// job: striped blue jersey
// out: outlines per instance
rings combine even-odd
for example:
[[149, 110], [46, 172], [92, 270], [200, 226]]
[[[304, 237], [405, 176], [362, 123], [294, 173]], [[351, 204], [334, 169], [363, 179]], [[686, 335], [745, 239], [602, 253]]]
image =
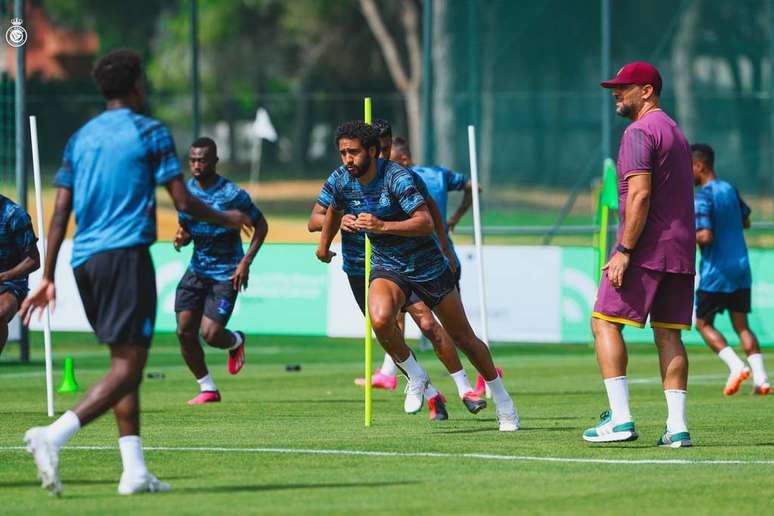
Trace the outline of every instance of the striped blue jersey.
[[[37, 242], [37, 238], [34, 233], [30, 217], [20, 206], [4, 196], [0, 194], [0, 272], [5, 272], [16, 266], [28, 255], [29, 251]], [[3, 281], [0, 286], [12, 289], [20, 294], [26, 294], [28, 287], [28, 281], [27, 277]]]
[[[362, 184], [342, 167], [332, 174], [330, 187], [331, 201], [335, 209], [357, 216], [361, 213], [369, 213], [385, 221], [400, 221], [407, 220], [415, 210], [425, 204], [426, 188], [416, 175], [394, 162], [378, 159], [377, 164], [377, 175], [367, 186]], [[372, 245], [372, 268], [385, 270], [404, 275], [408, 280], [420, 282], [432, 280], [440, 276], [448, 265], [433, 236], [417, 237], [406, 237], [394, 235], [368, 233]]]
[[[195, 219], [183, 212], [178, 212], [179, 223], [193, 238], [194, 250], [188, 270], [200, 275], [218, 281], [227, 281], [234, 272], [244, 256], [244, 252], [239, 228], [228, 228]], [[213, 209], [223, 211], [236, 209], [246, 214], [254, 224], [264, 216], [255, 205], [248, 194], [234, 183], [219, 175], [215, 183], [208, 189], [202, 190], [193, 177], [186, 183], [191, 194]]]

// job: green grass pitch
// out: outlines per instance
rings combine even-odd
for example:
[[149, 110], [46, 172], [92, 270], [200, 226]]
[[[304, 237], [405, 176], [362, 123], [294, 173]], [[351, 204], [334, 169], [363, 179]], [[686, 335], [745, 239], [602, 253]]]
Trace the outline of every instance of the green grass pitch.
[[[292, 514], [368, 513], [373, 514], [541, 514], [545, 513], [644, 514], [765, 514], [774, 507], [774, 435], [772, 429], [774, 398], [750, 397], [748, 384], [733, 398], [723, 398], [724, 365], [705, 348], [692, 346], [688, 419], [696, 446], [692, 449], [660, 449], [654, 446], [665, 421], [665, 404], [657, 376], [657, 358], [651, 345], [630, 346], [631, 399], [641, 439], [618, 446], [592, 447], [582, 442], [580, 433], [594, 422], [607, 403], [590, 346], [496, 346], [493, 353], [519, 409], [523, 429], [513, 434], [497, 433], [493, 405], [477, 416], [469, 415], [455, 396], [453, 383], [430, 352], [419, 352], [437, 387], [448, 396], [449, 422], [429, 422], [426, 407], [418, 417], [402, 414], [402, 392], [374, 391], [374, 427], [364, 429], [362, 391], [352, 381], [362, 370], [362, 347], [358, 341], [317, 338], [249, 337], [246, 368], [235, 378], [226, 373], [224, 353], [208, 350], [208, 360], [224, 402], [191, 408], [184, 402], [196, 394], [196, 385], [180, 358], [173, 335], [157, 336], [146, 372], [164, 372], [165, 379], [146, 379], [142, 388], [144, 446], [168, 449], [145, 451], [149, 470], [173, 485], [172, 493], [121, 497], [115, 492], [121, 470], [114, 419], [109, 414], [80, 432], [61, 453], [60, 469], [65, 491], [61, 499], [52, 499], [39, 487], [31, 457], [19, 449], [25, 428], [46, 423], [42, 364], [20, 365], [11, 361], [17, 350], [11, 345], [0, 362], [2, 409], [0, 429], [0, 509], [3, 514]], [[87, 334], [54, 334], [56, 382], [65, 356], [75, 358], [77, 379], [85, 389], [100, 377], [107, 364], [107, 352]], [[436, 456], [313, 454], [299, 450], [337, 450], [412, 453], [436, 452]], [[81, 395], [56, 394], [57, 413], [69, 408]], [[301, 363], [301, 372], [285, 372], [285, 364]], [[466, 453], [501, 456], [497, 458], [461, 456]], [[574, 462], [568, 459], [608, 460], [617, 462]], [[36, 334], [33, 341], [38, 359], [40, 336]], [[227, 448], [241, 451], [205, 450], [199, 448]], [[714, 461], [740, 461], [736, 464], [706, 463]], [[676, 459], [686, 463], [658, 462]], [[111, 448], [87, 450], [88, 446]]]

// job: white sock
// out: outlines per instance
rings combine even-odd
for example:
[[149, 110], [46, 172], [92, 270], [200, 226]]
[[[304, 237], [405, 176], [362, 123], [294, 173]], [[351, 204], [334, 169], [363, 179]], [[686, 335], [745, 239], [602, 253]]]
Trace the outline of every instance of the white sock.
[[397, 362], [397, 365], [401, 367], [406, 373], [410, 379], [421, 377], [426, 377], [428, 376], [424, 369], [419, 364], [416, 360], [414, 356], [410, 353], [408, 358], [403, 362]]
[[768, 379], [767, 374], [764, 368], [763, 362], [763, 358], [761, 353], [756, 353], [747, 357], [748, 362], [752, 371], [753, 377], [753, 383], [757, 386], [761, 385], [764, 383], [768, 383]]
[[731, 346], [727, 346], [718, 353], [718, 357], [728, 366], [729, 370], [733, 373], [741, 371], [744, 367], [744, 363], [738, 356]]
[[134, 435], [124, 436], [119, 438], [119, 446], [123, 467], [123, 471], [124, 475], [136, 478], [144, 477], [147, 473], [147, 469], [144, 460], [141, 437]]
[[473, 389], [466, 375], [464, 368], [459, 371], [450, 375], [454, 381], [457, 388], [459, 397], [462, 398], [464, 394], [473, 390]]
[[65, 445], [80, 429], [81, 425], [80, 421], [75, 413], [71, 411], [67, 411], [55, 421], [47, 426], [47, 439], [58, 449]]
[[429, 382], [425, 390], [425, 395], [426, 399], [434, 398], [437, 394], [438, 396], [438, 391], [432, 386]]
[[686, 405], [687, 391], [683, 390], [671, 389], [664, 391], [667, 402], [668, 414], [666, 426], [669, 433], [686, 432], [688, 429], [686, 421]]
[[216, 391], [218, 390], [210, 374], [208, 374], [203, 377], [196, 380], [200, 387], [200, 392], [211, 391]]
[[496, 405], [507, 404], [512, 403], [512, 399], [508, 393], [505, 389], [501, 379], [498, 375], [494, 380], [485, 382], [489, 387], [491, 393], [494, 401]]
[[228, 331], [232, 334], [235, 340], [235, 343], [229, 349], [229, 350], [233, 350], [237, 348], [243, 343], [243, 339], [240, 333], [237, 333], [233, 331], [227, 330]]
[[381, 374], [388, 376], [396, 376], [397, 370], [395, 363], [392, 358], [389, 354], [385, 353], [385, 355], [382, 366], [380, 370]]
[[605, 379], [604, 383], [607, 393], [610, 408], [612, 415], [612, 423], [615, 425], [633, 421], [630, 411], [629, 404], [629, 396], [628, 381], [626, 376], [621, 376]]

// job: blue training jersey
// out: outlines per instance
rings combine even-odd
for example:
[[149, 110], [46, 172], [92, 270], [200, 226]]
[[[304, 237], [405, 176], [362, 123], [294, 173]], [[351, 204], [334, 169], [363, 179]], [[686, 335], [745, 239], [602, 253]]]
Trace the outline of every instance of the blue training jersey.
[[713, 242], [709, 245], [700, 247], [701, 257], [699, 290], [711, 292], [730, 292], [751, 287], [751, 272], [746, 244], [743, 233], [743, 221], [750, 215], [751, 210], [740, 197], [736, 189], [727, 182], [717, 179], [703, 186], [695, 195], [696, 225], [697, 231], [704, 229], [713, 230]]
[[[364, 276], [365, 272], [365, 234], [359, 231], [354, 233], [341, 230], [343, 267], [344, 272], [351, 276]], [[324, 184], [316, 202], [327, 209], [333, 201], [335, 184], [340, 176], [350, 174], [344, 165], [333, 171]]]
[[172, 136], [168, 129], [159, 121], [133, 112], [127, 108], [108, 110], [90, 120], [73, 135], [67, 143], [62, 164], [55, 178], [55, 185], [72, 190], [76, 227], [71, 264], [75, 269], [95, 254], [109, 250], [151, 244], [157, 239], [155, 187], [182, 175]]
[[443, 167], [437, 166], [416, 165], [411, 170], [417, 174], [424, 182], [430, 195], [435, 202], [441, 214], [444, 226], [443, 230], [446, 232], [451, 250], [457, 260], [457, 265], [459, 268], [460, 263], [452, 240], [448, 233], [447, 215], [448, 205], [448, 192], [464, 190], [469, 180], [465, 175], [451, 171]]
[[[20, 206], [4, 196], [0, 194], [0, 272], [5, 272], [16, 266], [28, 255], [30, 250], [37, 243], [37, 238], [34, 233], [30, 217]], [[0, 287], [12, 289], [23, 296], [28, 290], [28, 278], [24, 277], [0, 282]]]
[[[195, 219], [183, 212], [178, 212], [179, 223], [193, 238], [194, 252], [188, 269], [199, 275], [218, 281], [227, 281], [234, 272], [244, 255], [240, 232], [241, 228], [226, 228]], [[193, 177], [186, 183], [191, 194], [213, 209], [223, 211], [235, 209], [244, 212], [254, 224], [264, 216], [253, 202], [248, 194], [234, 183], [219, 175], [215, 183], [208, 189], [202, 190]]]
[[[361, 213], [369, 213], [385, 221], [398, 221], [407, 220], [416, 209], [426, 204], [423, 192], [427, 195], [426, 189], [416, 175], [394, 162], [380, 159], [377, 162], [377, 175], [368, 185], [363, 185], [348, 173], [345, 167], [338, 169], [331, 176], [330, 194], [334, 208], [356, 216]], [[406, 237], [394, 235], [368, 233], [372, 244], [372, 268], [385, 270], [404, 275], [410, 280], [420, 282], [432, 280], [440, 276], [448, 265], [446, 260], [433, 237]]]

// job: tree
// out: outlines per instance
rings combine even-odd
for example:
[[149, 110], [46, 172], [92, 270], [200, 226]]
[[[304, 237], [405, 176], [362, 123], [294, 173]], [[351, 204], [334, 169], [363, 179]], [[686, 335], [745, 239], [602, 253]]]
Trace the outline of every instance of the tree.
[[395, 85], [404, 98], [409, 132], [409, 142], [416, 155], [421, 158], [419, 152], [421, 148], [421, 122], [420, 89], [422, 77], [422, 51], [419, 28], [419, 11], [415, 0], [403, 0], [401, 4], [401, 21], [408, 59], [408, 66], [404, 65], [395, 39], [390, 33], [374, 0], [359, 0], [361, 10], [372, 32], [380, 47], [388, 69]]

